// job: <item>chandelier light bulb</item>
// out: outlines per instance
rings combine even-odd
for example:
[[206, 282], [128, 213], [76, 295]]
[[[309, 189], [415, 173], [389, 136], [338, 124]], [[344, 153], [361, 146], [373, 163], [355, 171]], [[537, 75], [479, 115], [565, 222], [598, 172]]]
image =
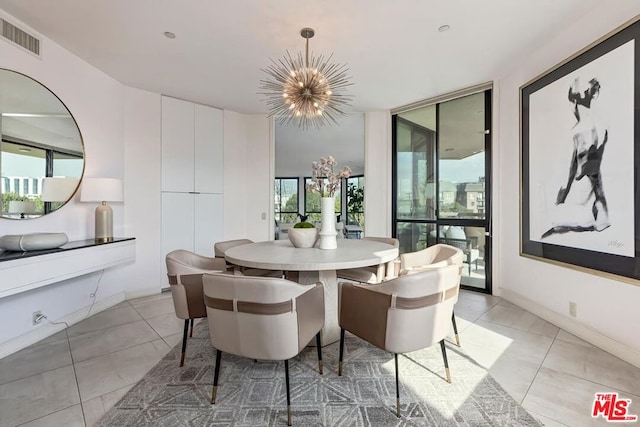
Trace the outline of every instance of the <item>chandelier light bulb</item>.
[[337, 117], [345, 115], [344, 106], [349, 105], [352, 98], [345, 94], [345, 89], [352, 84], [347, 76], [348, 68], [344, 65], [330, 63], [332, 55], [326, 57], [322, 55], [317, 57], [309, 53], [309, 39], [314, 36], [314, 30], [310, 28], [303, 28], [299, 34], [306, 40], [304, 56], [301, 52], [294, 56], [287, 52], [285, 57], [277, 61], [271, 59], [271, 65], [261, 71], [267, 73], [267, 78], [261, 81], [261, 88], [266, 92], [259, 92], [266, 97], [265, 101], [269, 110], [269, 117], [274, 116], [283, 124], [295, 123], [305, 129], [333, 123], [337, 124]]

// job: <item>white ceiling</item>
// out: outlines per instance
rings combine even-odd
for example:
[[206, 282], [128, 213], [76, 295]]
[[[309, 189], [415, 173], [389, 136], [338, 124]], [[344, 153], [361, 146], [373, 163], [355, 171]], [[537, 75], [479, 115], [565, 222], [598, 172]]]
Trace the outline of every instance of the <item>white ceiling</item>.
[[[295, 52], [304, 50], [304, 41], [299, 34], [301, 27], [313, 27], [317, 32], [310, 44], [310, 51], [333, 55], [334, 62], [348, 64], [354, 84], [350, 91], [354, 95], [353, 112], [389, 109], [499, 77], [533, 49], [541, 46], [570, 21], [574, 20], [595, 6], [600, 0], [397, 0], [277, 0], [273, 1], [245, 0], [119, 0], [97, 1], [75, 0], [0, 0], [1, 8], [124, 84], [243, 113], [265, 113], [265, 106], [258, 94], [262, 68], [285, 54], [285, 50]], [[450, 24], [450, 31], [440, 33], [437, 27]], [[166, 30], [178, 36], [172, 40], [163, 36]]]
[[[498, 78], [531, 51], [542, 46], [569, 22], [588, 12], [600, 0], [349, 0], [228, 0], [118, 0], [98, 1], [76, 0], [0, 0], [0, 8], [126, 85], [243, 113], [267, 113], [259, 86], [271, 59], [280, 59], [288, 49], [293, 54], [304, 50], [304, 41], [299, 34], [301, 27], [313, 27], [317, 33], [310, 43], [310, 51], [316, 54], [333, 54], [333, 62], [347, 64], [354, 85], [348, 91], [355, 99], [348, 113], [390, 109]], [[356, 115], [345, 119], [340, 127], [308, 132], [303, 139], [293, 125], [277, 131], [276, 156], [295, 153], [293, 159], [302, 159], [297, 154], [301, 144], [304, 152], [313, 154], [313, 158], [330, 154], [358, 170], [364, 158], [354, 159], [354, 151], [364, 152], [363, 130], [350, 119]], [[175, 33], [173, 41], [162, 35], [166, 30]], [[310, 167], [306, 159], [298, 160], [306, 172]], [[451, 26], [448, 32], [439, 32], [438, 28], [445, 24]], [[359, 148], [351, 148], [346, 143], [359, 140]], [[285, 176], [289, 172], [276, 168], [276, 175]], [[45, 43], [42, 55], [48, 54]]]

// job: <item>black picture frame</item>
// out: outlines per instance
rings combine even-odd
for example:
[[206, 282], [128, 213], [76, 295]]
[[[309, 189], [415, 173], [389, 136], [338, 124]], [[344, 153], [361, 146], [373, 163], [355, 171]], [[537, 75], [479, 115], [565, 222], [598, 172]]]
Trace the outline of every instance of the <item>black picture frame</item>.
[[[640, 23], [637, 19], [619, 28], [538, 77], [520, 87], [520, 152], [521, 156], [520, 255], [526, 257], [638, 284], [640, 279], [640, 226], [640, 198], [637, 172], [640, 165], [640, 78]], [[553, 180], [562, 174], [558, 167], [561, 163], [565, 181]]]

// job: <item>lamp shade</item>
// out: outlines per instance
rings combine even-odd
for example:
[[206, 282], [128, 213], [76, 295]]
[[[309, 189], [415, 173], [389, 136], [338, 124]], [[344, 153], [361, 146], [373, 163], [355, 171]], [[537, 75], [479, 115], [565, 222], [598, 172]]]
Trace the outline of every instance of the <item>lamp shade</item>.
[[8, 207], [9, 213], [24, 214], [30, 214], [35, 213], [35, 203], [31, 201], [9, 201], [9, 205]]
[[78, 185], [79, 179], [75, 178], [59, 177], [44, 177], [42, 185], [42, 192], [41, 196], [43, 201], [48, 202], [65, 202], [71, 198]]
[[81, 199], [82, 202], [101, 202], [105, 201], [110, 202], [119, 202], [123, 201], [123, 189], [121, 180], [113, 178], [84, 178], [82, 182]]

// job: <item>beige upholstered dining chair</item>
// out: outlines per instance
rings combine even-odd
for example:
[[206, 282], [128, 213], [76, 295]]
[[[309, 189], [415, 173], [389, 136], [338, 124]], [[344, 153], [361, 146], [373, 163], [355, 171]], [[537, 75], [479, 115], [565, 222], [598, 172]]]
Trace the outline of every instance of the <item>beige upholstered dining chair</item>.
[[[283, 272], [279, 270], [270, 270], [254, 268], [249, 268], [232, 264], [226, 261], [227, 265], [227, 269], [233, 270], [243, 275], [252, 276], [258, 276], [281, 277], [283, 276]], [[224, 259], [226, 251], [234, 247], [242, 245], [254, 243], [254, 241], [247, 239], [234, 239], [236, 240], [231, 240], [216, 242], [214, 245], [214, 254], [216, 258]]]
[[322, 375], [322, 360], [320, 331], [324, 323], [324, 290], [321, 282], [311, 286], [298, 284], [289, 280], [277, 278], [226, 274], [204, 274], [204, 291], [211, 341], [216, 350], [216, 360], [211, 403], [215, 405], [222, 352], [255, 359], [284, 361], [287, 402], [287, 422], [291, 426], [291, 411], [288, 360], [298, 354], [315, 336], [319, 363], [319, 370]]
[[203, 273], [208, 272], [224, 271], [226, 267], [224, 260], [206, 257], [184, 250], [176, 250], [167, 254], [165, 258], [168, 278], [176, 315], [181, 319], [185, 319], [182, 346], [182, 351], [180, 364], [181, 368], [184, 364], [189, 323], [191, 323], [191, 331], [189, 335], [192, 336], [194, 319], [206, 317], [206, 308], [204, 303], [202, 277]]
[[[458, 280], [460, 281], [462, 273], [464, 253], [459, 248], [444, 244], [436, 244], [419, 251], [408, 253], [400, 254], [400, 275], [413, 274], [417, 272], [441, 267], [449, 265], [456, 265], [460, 267], [460, 276]], [[451, 319], [457, 346], [460, 346], [460, 340], [453, 310]], [[454, 303], [454, 305], [457, 301], [457, 294]]]
[[344, 282], [339, 283], [340, 300], [339, 323], [341, 329], [339, 355], [338, 375], [342, 375], [345, 330], [384, 350], [394, 353], [396, 388], [396, 415], [400, 417], [399, 375], [398, 368], [398, 353], [405, 353], [429, 347], [438, 341], [441, 347], [447, 380], [451, 382], [444, 338], [449, 334], [449, 320], [452, 314], [454, 302], [459, 290], [459, 266], [452, 265], [398, 277], [378, 285], [365, 286]]
[[[395, 260], [390, 262], [377, 265], [350, 269], [337, 270], [337, 277], [341, 279], [345, 279], [361, 283], [370, 284], [376, 284], [380, 283], [384, 280], [388, 280], [397, 276]], [[367, 240], [374, 241], [391, 245], [398, 249], [399, 246], [399, 240], [394, 238], [380, 237], [364, 237], [363, 240]]]

